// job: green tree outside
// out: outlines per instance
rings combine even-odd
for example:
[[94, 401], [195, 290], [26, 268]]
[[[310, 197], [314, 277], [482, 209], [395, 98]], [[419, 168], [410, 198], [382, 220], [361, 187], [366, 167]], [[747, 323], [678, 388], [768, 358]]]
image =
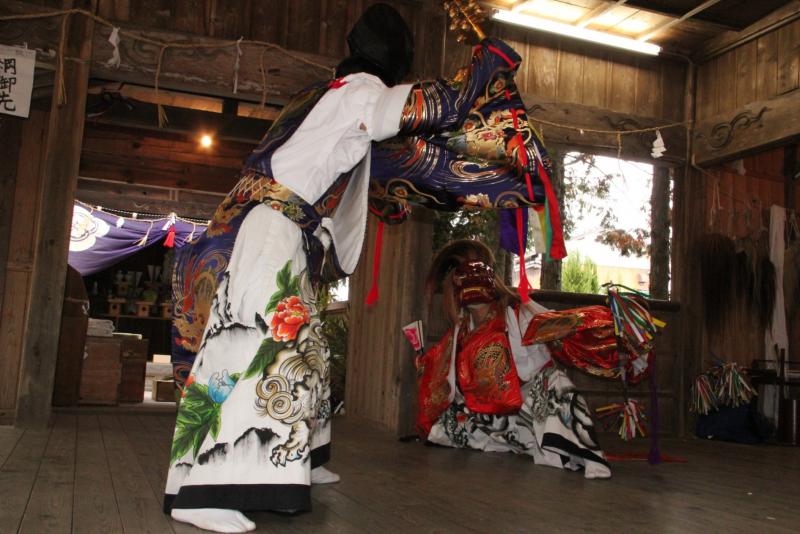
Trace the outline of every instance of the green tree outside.
[[570, 254], [563, 263], [562, 278], [562, 290], [567, 292], [600, 294], [600, 287], [596, 264], [589, 258], [583, 258], [577, 251]]

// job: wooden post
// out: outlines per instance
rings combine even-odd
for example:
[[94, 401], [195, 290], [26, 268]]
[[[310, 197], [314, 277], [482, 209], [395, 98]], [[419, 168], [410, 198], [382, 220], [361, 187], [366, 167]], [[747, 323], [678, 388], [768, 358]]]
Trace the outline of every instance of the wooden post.
[[[540, 282], [541, 289], [554, 290], [561, 290], [562, 260], [556, 261], [543, 258]], [[551, 178], [552, 185], [558, 198], [559, 208], [563, 221], [564, 213], [564, 176], [563, 153], [559, 151], [551, 150], [551, 157], [553, 161], [553, 175]]]
[[785, 178], [784, 197], [784, 205], [787, 209], [792, 210], [797, 209], [796, 202], [796, 197], [797, 183], [800, 178], [800, 145], [796, 144], [791, 144], [784, 147], [784, 169], [783, 173]]
[[651, 239], [649, 291], [651, 298], [668, 300], [670, 273], [669, 269], [670, 257], [670, 216], [669, 212], [670, 198], [670, 168], [654, 167], [653, 181], [651, 195]]
[[0, 167], [0, 310], [2, 310], [6, 273], [6, 264], [8, 256], [11, 231], [11, 224], [20, 144], [22, 132], [23, 119], [6, 115], [0, 115], [0, 154], [0, 161], [4, 163]]
[[[49, 423], [67, 264], [67, 256], [73, 204], [81, 150], [94, 27], [94, 22], [86, 17], [71, 16], [67, 24], [68, 36], [64, 52], [67, 57], [76, 58], [63, 61], [63, 77], [67, 101], [61, 105], [57, 96], [53, 97], [44, 155], [43, 174], [44, 185], [41, 197], [34, 263], [20, 374], [16, 420], [16, 426], [29, 428], [44, 427]], [[95, 12], [98, 0], [66, 0], [63, 8], [79, 7]], [[57, 69], [56, 81], [60, 73]]]
[[345, 406], [348, 414], [364, 418], [377, 423], [402, 436], [415, 433], [416, 405], [416, 372], [414, 367], [413, 350], [401, 332], [402, 326], [418, 319], [424, 320], [424, 284], [426, 273], [432, 259], [433, 217], [429, 210], [419, 209], [403, 224], [384, 227], [379, 286], [380, 295], [377, 304], [367, 307], [364, 302], [372, 281], [372, 269], [375, 247], [376, 221], [370, 216], [367, 235], [358, 268], [349, 280], [349, 332], [347, 362], [346, 399]]

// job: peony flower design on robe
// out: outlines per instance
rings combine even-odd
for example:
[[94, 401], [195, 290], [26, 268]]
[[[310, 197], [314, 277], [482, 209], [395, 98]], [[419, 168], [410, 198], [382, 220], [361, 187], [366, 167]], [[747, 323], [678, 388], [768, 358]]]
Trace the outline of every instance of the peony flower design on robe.
[[309, 311], [302, 302], [299, 296], [293, 295], [280, 301], [272, 318], [271, 323], [272, 336], [275, 341], [284, 342], [291, 341], [296, 339], [298, 331], [302, 326], [309, 323]]

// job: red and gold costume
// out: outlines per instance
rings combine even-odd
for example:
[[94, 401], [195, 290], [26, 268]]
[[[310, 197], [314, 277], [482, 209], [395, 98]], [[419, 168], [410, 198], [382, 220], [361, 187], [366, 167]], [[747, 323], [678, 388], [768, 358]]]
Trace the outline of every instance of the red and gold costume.
[[[611, 475], [609, 467], [595, 437], [591, 411], [566, 374], [557, 367], [544, 343], [523, 344], [523, 336], [539, 315], [546, 315], [548, 311], [534, 303], [518, 304], [507, 300], [508, 290], [495, 278], [490, 266], [493, 260], [485, 246], [473, 241], [460, 241], [450, 245], [437, 255], [429, 277], [444, 293], [444, 302], [457, 302], [457, 309], [450, 313], [455, 322], [438, 343], [417, 358], [418, 384], [418, 430], [428, 441], [441, 445], [492, 451], [508, 451], [531, 456], [535, 463], [574, 470], [585, 468], [586, 478], [606, 478]], [[565, 317], [566, 322], [577, 322], [574, 317]]]

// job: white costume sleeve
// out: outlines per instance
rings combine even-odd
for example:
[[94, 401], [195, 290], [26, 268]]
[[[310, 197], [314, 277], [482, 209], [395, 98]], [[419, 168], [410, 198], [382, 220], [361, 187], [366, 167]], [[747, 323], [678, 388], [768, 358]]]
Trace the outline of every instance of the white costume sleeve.
[[[286, 186], [308, 203], [315, 203], [341, 174], [356, 169], [333, 217], [323, 219], [318, 232], [327, 231], [332, 239], [340, 266], [345, 273], [353, 273], [357, 264], [366, 231], [368, 185], [370, 174], [370, 147], [372, 141], [380, 141], [396, 135], [399, 130], [402, 111], [412, 86], [400, 85], [390, 88], [386, 87], [379, 78], [365, 73], [358, 73], [343, 77], [341, 86], [328, 90], [306, 117], [294, 133], [272, 156], [271, 163], [274, 179]], [[323, 243], [327, 239], [320, 234]]]
[[524, 346], [521, 342], [524, 333], [531, 319], [537, 314], [549, 310], [531, 301], [526, 305], [520, 305], [519, 321], [512, 307], [508, 307], [506, 311], [506, 319], [509, 341], [519, 377], [523, 383], [531, 380], [551, 359], [549, 351], [544, 344], [537, 344]]
[[368, 153], [371, 141], [380, 141], [393, 136], [399, 131], [401, 114], [412, 85], [401, 85], [389, 89], [377, 77], [363, 73], [347, 75], [341, 80], [343, 84], [326, 92], [287, 141], [272, 155], [271, 164], [274, 179], [287, 186], [305, 201], [312, 204], [330, 187], [338, 176], [353, 169]]

